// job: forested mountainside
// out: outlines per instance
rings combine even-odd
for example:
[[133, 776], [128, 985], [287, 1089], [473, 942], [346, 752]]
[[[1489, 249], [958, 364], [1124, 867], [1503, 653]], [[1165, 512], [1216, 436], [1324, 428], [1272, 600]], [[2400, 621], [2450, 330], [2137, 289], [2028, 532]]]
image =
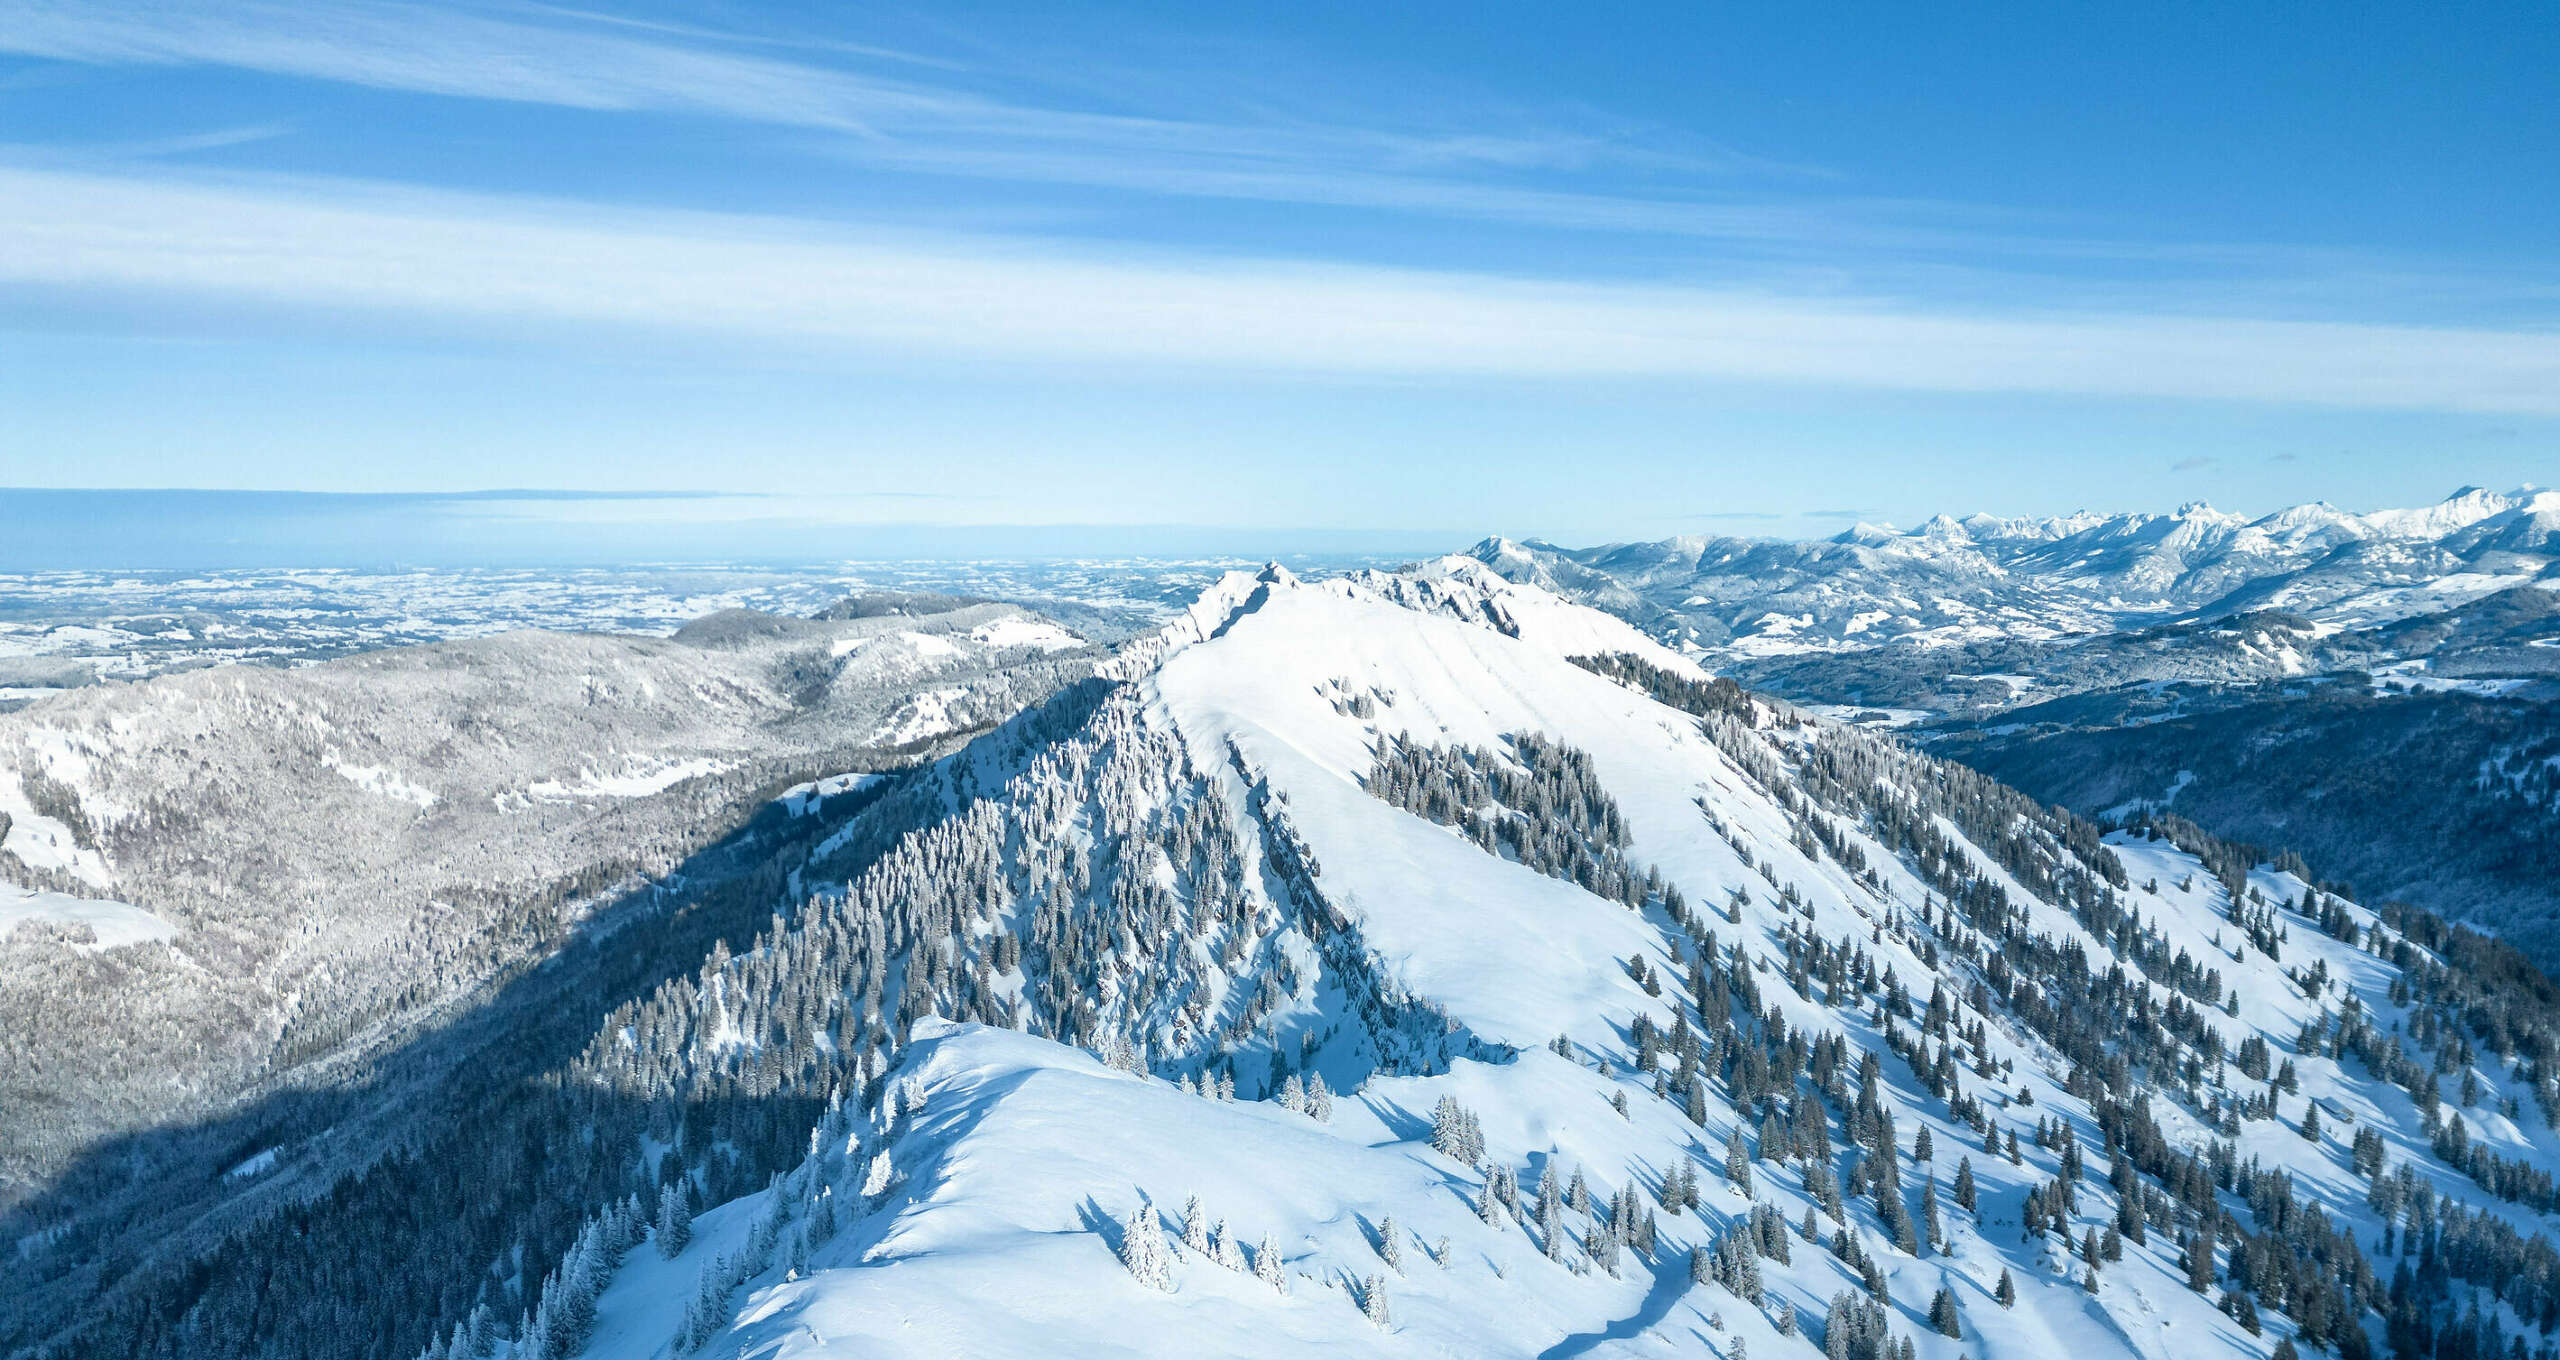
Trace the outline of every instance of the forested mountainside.
[[2330, 684], [2225, 692], [2170, 687], [2084, 695], [2014, 711], [1997, 721], [1950, 725], [1931, 735], [1930, 747], [2036, 795], [2090, 815], [2135, 816], [2147, 810], [2170, 809], [2233, 838], [2286, 846], [2353, 888], [2363, 900], [2437, 904], [2494, 931], [2548, 967], [2560, 962], [2560, 920], [2554, 920], [2555, 882], [2559, 882], [2560, 703], [2454, 693], [2378, 696], [2363, 686]]
[[41, 1306], [13, 1305], [9, 1343], [32, 1355], [591, 1356], [968, 1354], [1273, 1355], [1344, 1348], [1473, 1355], [2552, 1355], [2560, 1265], [2551, 1243], [2560, 991], [2507, 948], [2414, 911], [2371, 912], [2305, 873], [2168, 817], [2113, 835], [1956, 765], [1720, 682], [1618, 621], [1457, 561], [1334, 582], [1230, 578], [1170, 631], [860, 805], [816, 806], [763, 846], [763, 930], [585, 1020], [582, 1045], [442, 1112], [399, 1157], [285, 1197], [199, 1253], [98, 1264], [71, 1237], [22, 1243], [22, 1271], [49, 1282]]
[[[738, 612], [702, 620], [671, 639], [530, 632], [376, 653], [299, 669], [221, 668], [83, 689], [0, 716], [0, 1107], [0, 1205], [41, 1235], [125, 1217], [137, 1196], [163, 1212], [228, 1195], [235, 1186], [296, 1166], [271, 1145], [335, 1121], [325, 1110], [375, 1062], [396, 1055], [411, 1078], [428, 1079], [441, 1059], [410, 1043], [421, 1028], [479, 1013], [572, 938], [630, 927], [683, 901], [704, 857], [789, 786], [827, 778], [800, 796], [858, 798], [865, 773], [908, 766], [1092, 671], [1095, 651], [1061, 628], [1008, 606], [817, 622]], [[268, 1107], [288, 1091], [321, 1103], [263, 1129], [232, 1129], [225, 1112]], [[344, 1137], [310, 1164], [369, 1152]]]

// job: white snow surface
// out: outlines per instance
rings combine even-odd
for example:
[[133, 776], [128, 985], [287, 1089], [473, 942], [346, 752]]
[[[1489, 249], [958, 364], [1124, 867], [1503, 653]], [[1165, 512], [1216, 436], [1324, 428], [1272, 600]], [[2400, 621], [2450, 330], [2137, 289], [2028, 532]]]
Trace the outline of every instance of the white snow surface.
[[848, 772], [794, 785], [784, 791], [775, 799], [793, 816], [803, 816], [815, 811], [824, 800], [863, 788], [886, 777], [876, 773]]
[[982, 645], [999, 649], [1025, 647], [1045, 651], [1073, 650], [1087, 645], [1083, 639], [1052, 623], [1027, 616], [1016, 616], [1000, 619], [981, 626], [971, 633], [972, 639]]
[[383, 797], [413, 804], [423, 811], [432, 808], [440, 797], [433, 790], [403, 777], [387, 767], [349, 764], [332, 754], [323, 762], [341, 776], [364, 791]]
[[[64, 873], [102, 889], [112, 885], [112, 872], [104, 856], [97, 849], [81, 843], [81, 838], [64, 822], [36, 810], [20, 779], [4, 769], [0, 771], [0, 828], [0, 849], [33, 868]], [[29, 744], [48, 768], [67, 763], [69, 752], [57, 750], [59, 733], [40, 728], [31, 733]]]
[[556, 801], [595, 797], [634, 798], [653, 796], [685, 780], [718, 772], [722, 767], [718, 761], [698, 758], [667, 762], [641, 762], [602, 772], [593, 767], [582, 767], [573, 780], [554, 779], [535, 782], [527, 787], [527, 794], [537, 799]]
[[74, 946], [85, 950], [101, 950], [174, 938], [176, 927], [144, 908], [118, 901], [85, 899], [57, 892], [32, 890], [0, 882], [0, 942], [24, 922], [46, 922], [74, 928], [87, 927], [95, 940]]

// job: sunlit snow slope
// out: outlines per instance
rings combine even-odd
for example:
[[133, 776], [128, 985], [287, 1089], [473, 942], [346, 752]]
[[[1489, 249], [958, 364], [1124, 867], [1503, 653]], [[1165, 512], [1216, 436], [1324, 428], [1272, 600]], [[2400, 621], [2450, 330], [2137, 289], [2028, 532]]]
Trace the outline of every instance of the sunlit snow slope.
[[[845, 1356], [1434, 1354], [1471, 1356], [1674, 1355], [2159, 1356], [2365, 1353], [2384, 1344], [2384, 1223], [2355, 1140], [2376, 1139], [2385, 1182], [2408, 1163], [2438, 1231], [2457, 1208], [2534, 1232], [2537, 1217], [2429, 1152], [2445, 1131], [2533, 1173], [2555, 1164], [2530, 1072], [2478, 1051], [2469, 1101], [2420, 1106], [2349, 1051], [2358, 1037], [2423, 1044], [2394, 984], [2431, 957], [2331, 898], [2326, 934], [2299, 879], [2260, 868], [2227, 883], [2167, 841], [2095, 834], [1884, 743], [1754, 699], [1704, 714], [1664, 704], [1568, 658], [1625, 654], [1704, 691], [1703, 675], [1625, 625], [1452, 559], [1406, 574], [1324, 582], [1230, 578], [1132, 671], [1136, 722], [1177, 743], [1253, 834], [1251, 895], [1289, 925], [1277, 953], [1312, 964], [1262, 1033], [1217, 1056], [1160, 1028], [1112, 1062], [1035, 1032], [922, 1018], [886, 1074], [813, 1133], [811, 1157], [768, 1190], [708, 1211], [673, 1260], [637, 1245], [604, 1292], [588, 1355]], [[1391, 741], [1519, 754], [1526, 733], [1580, 752], [1621, 819], [1628, 892], [1605, 896], [1364, 788]], [[2531, 1280], [2478, 1318], [2538, 1345]], [[1189, 946], [1223, 999], [1256, 982], [1204, 942]], [[1194, 1092], [1201, 1072], [1242, 1073], [1235, 1098]], [[1333, 1088], [1329, 1119], [1306, 1113], [1301, 1076]], [[2244, 1053], [2253, 1038], [2290, 1069], [2279, 1078]], [[1586, 1192], [1542, 1213], [1540, 1185]], [[1025, 776], [997, 798], [1051, 798]], [[2194, 1289], [2187, 1257], [2220, 1254]], [[1445, 1033], [1413, 1038], [1417, 1011]]]

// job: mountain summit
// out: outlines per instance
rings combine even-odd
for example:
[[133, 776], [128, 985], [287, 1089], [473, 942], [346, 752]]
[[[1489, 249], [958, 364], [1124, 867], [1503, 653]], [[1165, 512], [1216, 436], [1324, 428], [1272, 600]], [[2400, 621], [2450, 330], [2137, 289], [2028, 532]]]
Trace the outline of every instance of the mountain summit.
[[[2372, 1354], [2415, 1333], [2501, 1354], [2560, 1314], [2560, 1264], [2535, 1217], [2552, 1208], [2555, 1007], [2496, 946], [2412, 914], [2379, 915], [2179, 824], [2109, 836], [1960, 768], [1732, 687], [1619, 621], [1459, 558], [1337, 581], [1234, 575], [1100, 681], [943, 761], [864, 817], [941, 809], [764, 938], [608, 1018], [564, 1082], [581, 1100], [653, 1111], [593, 1152], [603, 1199], [528, 1306], [514, 1355], [1285, 1355], [1359, 1349], [1476, 1355], [1954, 1356]], [[736, 1090], [828, 1093], [768, 1172], [695, 1127]], [[503, 1322], [486, 1283], [454, 1292], [430, 1359], [470, 1353]]]

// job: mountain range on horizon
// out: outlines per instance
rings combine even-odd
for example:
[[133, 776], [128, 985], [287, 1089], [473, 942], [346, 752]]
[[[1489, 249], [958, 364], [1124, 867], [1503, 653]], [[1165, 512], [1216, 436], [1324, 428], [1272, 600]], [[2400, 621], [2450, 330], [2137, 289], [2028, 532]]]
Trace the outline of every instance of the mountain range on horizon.
[[2054, 517], [1936, 516], [1910, 531], [1863, 524], [1819, 540], [1694, 536], [1570, 549], [1535, 539], [1486, 538], [1469, 551], [1514, 579], [1535, 581], [1653, 625], [1700, 655], [1773, 656], [1813, 650], [1857, 650], [1901, 641], [1940, 646], [1987, 640], [2052, 640], [2253, 611], [2284, 610], [2347, 630], [2461, 606], [2504, 589], [2543, 581], [2560, 552], [2560, 494], [2529, 487], [2502, 494], [2466, 486], [2435, 506], [2353, 513], [2316, 501], [2249, 518], [2194, 503], [2172, 513], [2079, 513]]

